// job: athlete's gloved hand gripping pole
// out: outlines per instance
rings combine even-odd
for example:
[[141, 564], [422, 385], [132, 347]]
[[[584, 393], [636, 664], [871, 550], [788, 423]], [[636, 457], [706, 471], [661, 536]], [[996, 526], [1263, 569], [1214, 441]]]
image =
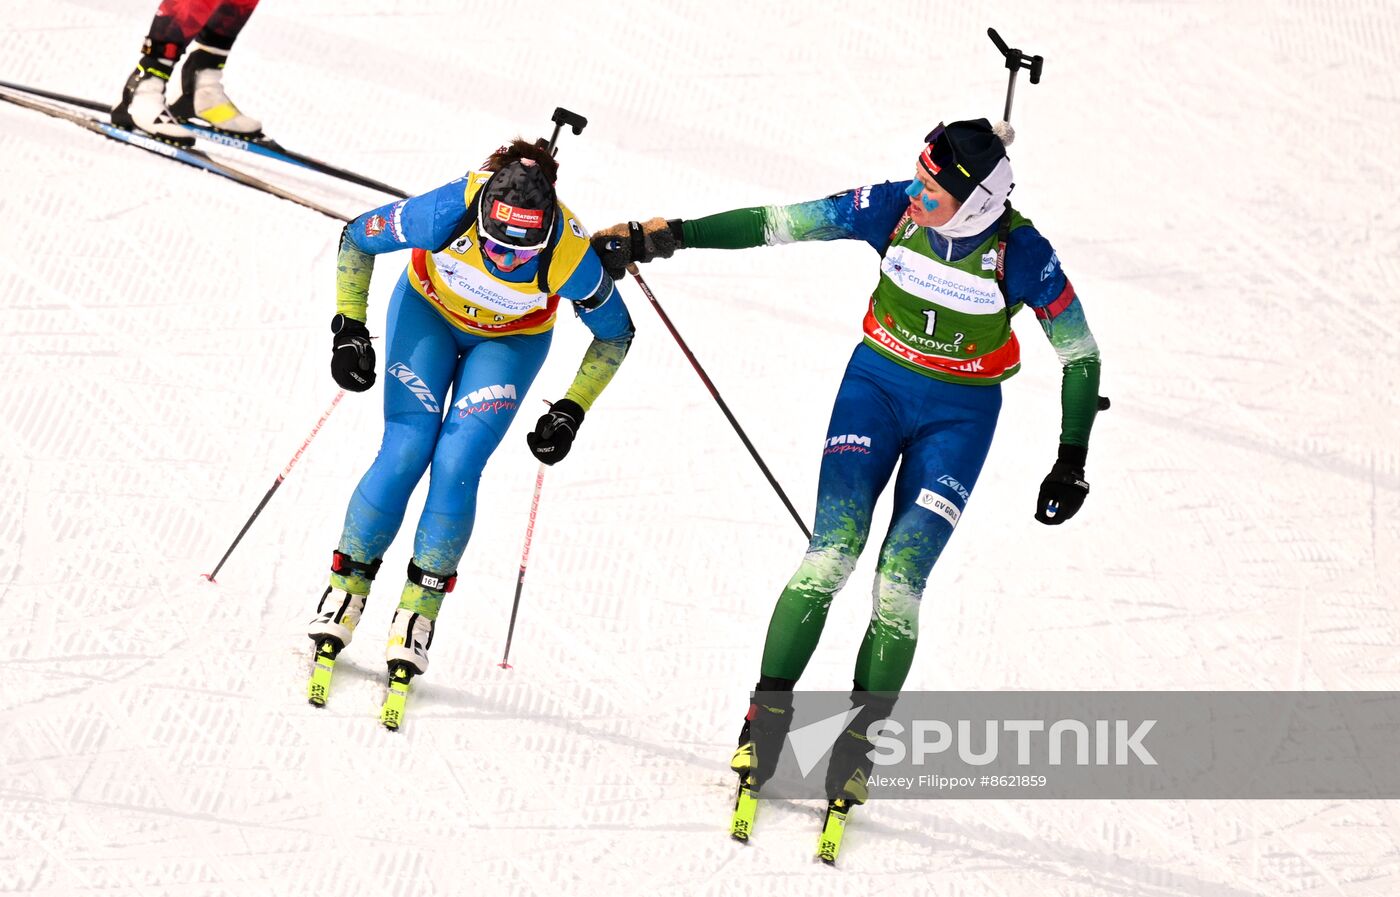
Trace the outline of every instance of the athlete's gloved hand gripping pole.
[[365, 323], [338, 313], [332, 320], [333, 348], [331, 367], [333, 379], [343, 388], [355, 392], [363, 392], [373, 386], [376, 380], [376, 356], [370, 341], [370, 335]]
[[656, 258], [669, 258], [677, 249], [684, 248], [682, 220], [654, 218], [644, 222], [633, 221], [599, 231], [593, 238], [593, 246], [609, 276], [620, 279], [624, 271], [630, 273], [681, 349], [778, 496], [807, 539], [811, 540], [811, 532], [721, 396], [717, 389], [656, 298], [637, 268], [637, 264], [651, 261]]
[[544, 464], [551, 465], [563, 459], [569, 451], [577, 431], [585, 416], [583, 408], [573, 401], [565, 398], [551, 404], [550, 410], [538, 419], [535, 429], [526, 436], [527, 444], [534, 455]]

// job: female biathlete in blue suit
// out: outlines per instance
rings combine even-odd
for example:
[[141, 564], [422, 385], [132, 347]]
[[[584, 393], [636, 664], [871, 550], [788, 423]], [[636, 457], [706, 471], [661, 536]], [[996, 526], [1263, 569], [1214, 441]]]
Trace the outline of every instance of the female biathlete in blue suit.
[[330, 640], [334, 654], [350, 642], [383, 554], [399, 530], [410, 494], [426, 470], [431, 469], [429, 491], [415, 534], [413, 558], [391, 626], [386, 658], [390, 665], [407, 664], [416, 675], [425, 672], [436, 619], [472, 531], [478, 482], [485, 463], [501, 440], [547, 355], [560, 298], [568, 300], [594, 336], [573, 384], [526, 438], [533, 453], [547, 464], [563, 459], [584, 416], [621, 364], [634, 334], [630, 316], [610, 277], [604, 273], [579, 220], [555, 196], [556, 161], [542, 145], [517, 140], [493, 154], [481, 169], [423, 195], [374, 209], [352, 220], [343, 232], [338, 260], [332, 374], [345, 389], [363, 392], [375, 383], [375, 354], [365, 322], [368, 287], [375, 255], [408, 248], [412, 257], [391, 298], [385, 342], [385, 430], [379, 454], [352, 494], [326, 589], [307, 633], [320, 647]]

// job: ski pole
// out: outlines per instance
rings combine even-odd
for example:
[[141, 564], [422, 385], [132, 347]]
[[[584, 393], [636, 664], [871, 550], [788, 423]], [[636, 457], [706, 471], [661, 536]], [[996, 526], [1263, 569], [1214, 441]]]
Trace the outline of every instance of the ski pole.
[[1031, 84], [1039, 84], [1044, 59], [1041, 55], [1031, 56], [1024, 54], [1018, 49], [1009, 47], [994, 28], [988, 27], [987, 34], [1005, 58], [1006, 68], [1010, 70], [1003, 120], [1009, 123], [1017, 75], [1020, 68], [1028, 68]]
[[767, 466], [708, 376], [657, 300], [634, 262], [626, 267], [675, 340], [728, 420], [772, 487], [807, 539], [811, 540], [812, 534]]
[[345, 391], [342, 389], [337, 391], [333, 399], [302, 444], [275, 480], [211, 573], [203, 574], [204, 578], [211, 582], [216, 582], [215, 578], [224, 564], [295, 465], [336, 407], [345, 396]]
[[[525, 537], [503, 657], [498, 666], [504, 669], [511, 669], [508, 659], [522, 595], [525, 575], [546, 465], [542, 462], [538, 469]], [[555, 126], [546, 148], [552, 157], [557, 155], [557, 142], [562, 128], [567, 124], [574, 135], [579, 135], [587, 124], [587, 119], [583, 116], [557, 106], [551, 119]]]
[[513, 605], [508, 629], [508, 633], [502, 661], [497, 665], [504, 669], [511, 669], [508, 659], [521, 598], [528, 559], [546, 465], [541, 463], [537, 474], [526, 531], [520, 567], [518, 573]]

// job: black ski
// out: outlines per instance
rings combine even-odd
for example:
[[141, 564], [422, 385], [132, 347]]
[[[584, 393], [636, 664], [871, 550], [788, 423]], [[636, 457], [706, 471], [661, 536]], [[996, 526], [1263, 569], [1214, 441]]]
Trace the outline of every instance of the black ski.
[[0, 80], [0, 87], [38, 97], [63, 103], [101, 113], [110, 113], [111, 105], [74, 97], [67, 95], [15, 83]]
[[[390, 185], [285, 148], [269, 137], [249, 138], [186, 121], [183, 125], [198, 137], [219, 145], [252, 153], [313, 171], [351, 183], [377, 190], [399, 198], [408, 198], [407, 193]], [[0, 87], [99, 113], [110, 114], [110, 105], [42, 89], [0, 80]]]
[[239, 170], [216, 161], [200, 150], [180, 147], [159, 140], [142, 133], [124, 129], [90, 116], [0, 90], [0, 99], [59, 119], [69, 121], [97, 134], [177, 162], [215, 174], [255, 190], [292, 202], [341, 222], [349, 222], [347, 216]]

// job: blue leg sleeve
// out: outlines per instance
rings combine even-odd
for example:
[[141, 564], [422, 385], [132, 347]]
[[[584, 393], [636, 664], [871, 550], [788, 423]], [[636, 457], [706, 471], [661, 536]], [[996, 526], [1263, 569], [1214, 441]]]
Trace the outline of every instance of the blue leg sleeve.
[[453, 328], [411, 289], [406, 276], [401, 278], [391, 300], [384, 350], [384, 372], [379, 381], [384, 394], [385, 431], [379, 454], [356, 488], [346, 514], [339, 550], [364, 563], [382, 556], [400, 528], [408, 499], [432, 458], [440, 428], [443, 406], [458, 362], [458, 347]]
[[449, 408], [432, 459], [429, 490], [415, 538], [414, 558], [421, 568], [445, 573], [455, 571], [472, 532], [479, 480], [488, 458], [500, 443], [548, 353], [552, 332], [533, 335], [478, 338], [460, 365], [453, 392], [454, 404]]

